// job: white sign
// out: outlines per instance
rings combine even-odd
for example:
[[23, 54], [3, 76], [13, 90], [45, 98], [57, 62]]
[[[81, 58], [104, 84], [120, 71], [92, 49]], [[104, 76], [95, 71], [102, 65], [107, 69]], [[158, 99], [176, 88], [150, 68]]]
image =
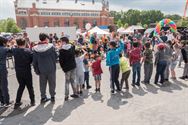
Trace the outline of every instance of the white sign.
[[76, 27], [36, 27], [34, 28], [26, 28], [26, 31], [28, 35], [31, 42], [39, 42], [39, 34], [41, 33], [45, 33], [49, 35], [49, 34], [53, 34], [56, 33], [59, 39], [60, 38], [63, 31], [65, 35], [70, 36], [69, 39], [72, 40], [76, 40]]

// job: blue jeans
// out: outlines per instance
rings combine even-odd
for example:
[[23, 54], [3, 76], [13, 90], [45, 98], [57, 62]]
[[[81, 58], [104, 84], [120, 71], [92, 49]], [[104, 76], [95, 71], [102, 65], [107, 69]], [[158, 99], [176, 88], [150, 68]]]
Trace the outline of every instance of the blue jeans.
[[159, 76], [161, 77], [160, 83], [163, 83], [164, 81], [164, 74], [167, 64], [167, 62], [165, 61], [159, 61], [157, 64], [156, 72], [155, 79], [155, 84], [159, 83], [158, 82]]
[[[139, 86], [140, 82], [141, 70], [141, 66], [140, 62], [136, 62], [138, 63], [134, 63], [132, 66], [133, 76], [132, 84], [138, 84]], [[136, 80], [136, 75], [137, 77], [137, 82], [135, 82]]]
[[4, 104], [8, 104], [9, 102], [9, 95], [8, 84], [7, 75], [8, 73], [6, 69], [1, 69], [0, 72], [0, 102]]

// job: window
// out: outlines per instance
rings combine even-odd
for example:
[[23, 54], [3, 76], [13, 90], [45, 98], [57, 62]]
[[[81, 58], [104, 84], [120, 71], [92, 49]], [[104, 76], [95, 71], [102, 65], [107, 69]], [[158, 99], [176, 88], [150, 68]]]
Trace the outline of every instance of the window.
[[74, 27], [75, 25], [77, 29], [79, 28], [78, 19], [75, 19], [74, 23]]
[[70, 24], [70, 23], [69, 19], [65, 19], [64, 23], [65, 24], [63, 25], [68, 27]]
[[25, 29], [27, 26], [27, 20], [25, 18], [21, 18], [19, 22], [19, 24], [20, 28]]
[[97, 20], [94, 19], [93, 22], [93, 27], [97, 26]]
[[54, 22], [54, 27], [59, 27], [60, 25], [60, 23], [58, 19], [57, 18]]
[[85, 28], [85, 26], [88, 22], [88, 21], [84, 19], [83, 22], [83, 28]]
[[44, 27], [47, 27], [45, 26], [49, 27], [49, 22], [47, 21], [44, 22]]

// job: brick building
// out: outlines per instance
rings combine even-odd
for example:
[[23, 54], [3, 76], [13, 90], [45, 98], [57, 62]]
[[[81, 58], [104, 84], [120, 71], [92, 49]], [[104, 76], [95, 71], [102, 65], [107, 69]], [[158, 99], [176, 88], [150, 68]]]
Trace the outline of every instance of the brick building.
[[60, 27], [75, 26], [78, 28], [83, 29], [85, 28], [85, 24], [89, 23], [93, 25], [94, 26], [99, 25], [97, 26], [104, 25], [110, 25], [114, 23], [113, 21], [113, 17], [110, 17], [109, 12], [109, 5], [108, 1], [102, 0], [100, 1], [102, 2], [95, 2], [95, 0], [88, 1], [72, 0], [16, 0], [15, 3], [16, 19], [18, 26], [24, 29], [27, 27], [36, 27], [34, 26], [41, 27]]

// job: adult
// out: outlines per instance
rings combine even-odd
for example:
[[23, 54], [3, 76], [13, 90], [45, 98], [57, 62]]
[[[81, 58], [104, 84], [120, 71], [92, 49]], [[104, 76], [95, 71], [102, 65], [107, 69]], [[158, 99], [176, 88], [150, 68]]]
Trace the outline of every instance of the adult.
[[179, 78], [185, 80], [187, 77], [188, 79], [188, 42], [186, 42], [184, 47], [183, 47], [181, 51], [182, 53], [183, 59], [185, 63], [184, 69], [183, 76]]
[[6, 68], [6, 62], [7, 54], [9, 50], [5, 47], [8, 40], [6, 38], [2, 37], [0, 37], [0, 98], [1, 106], [3, 106], [8, 107], [10, 103], [9, 93], [8, 88], [8, 81], [7, 79], [8, 75], [7, 77], [8, 72]]
[[74, 46], [69, 43], [69, 39], [67, 37], [63, 37], [59, 40], [61, 40], [61, 47], [59, 51], [59, 62], [62, 69], [65, 73], [65, 100], [66, 102], [69, 98], [69, 85], [71, 82], [71, 84], [73, 91], [73, 95], [72, 93], [71, 97], [76, 98], [78, 98], [78, 96], [76, 92], [76, 86], [75, 82], [76, 74], [76, 69], [75, 52], [75, 46]]
[[56, 64], [57, 54], [54, 47], [53, 48], [53, 44], [49, 43], [49, 39], [48, 35], [44, 33], [40, 33], [39, 36], [40, 41], [33, 49], [34, 53], [33, 54], [33, 63], [34, 69], [37, 75], [39, 75], [40, 86], [41, 98], [41, 103], [44, 103], [48, 101], [49, 100], [46, 95], [46, 90], [47, 82], [49, 86], [49, 90], [51, 97], [51, 102], [54, 103], [55, 103], [55, 99], [56, 77]]

